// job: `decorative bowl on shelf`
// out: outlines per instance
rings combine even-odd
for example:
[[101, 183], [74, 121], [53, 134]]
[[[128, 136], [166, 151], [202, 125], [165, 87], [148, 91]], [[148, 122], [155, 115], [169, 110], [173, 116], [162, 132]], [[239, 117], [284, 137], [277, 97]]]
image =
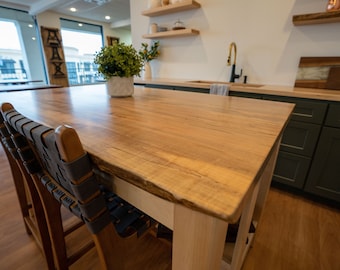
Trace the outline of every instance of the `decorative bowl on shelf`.
[[174, 23], [174, 28], [173, 26], [172, 30], [178, 30], [185, 29], [184, 23], [182, 21], [178, 20]]

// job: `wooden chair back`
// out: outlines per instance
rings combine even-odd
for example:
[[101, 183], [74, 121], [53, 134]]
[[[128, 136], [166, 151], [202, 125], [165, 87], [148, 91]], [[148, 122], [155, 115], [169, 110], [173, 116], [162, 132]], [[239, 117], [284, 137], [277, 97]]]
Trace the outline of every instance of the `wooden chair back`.
[[[94, 240], [103, 269], [171, 269], [171, 247], [167, 244], [148, 233], [153, 223], [152, 219], [105, 188], [98, 180], [93, 171], [93, 166], [89, 156], [84, 150], [77, 134], [73, 128], [66, 126], [61, 126], [54, 130], [25, 117], [13, 109], [5, 111], [4, 116], [8, 123], [21, 134], [27, 138], [38, 157], [38, 161], [42, 164], [42, 168], [34, 168], [30, 173], [35, 175], [45, 189], [39, 192], [42, 198], [41, 193], [47, 194], [52, 198], [56, 200], [85, 222]], [[33, 159], [25, 160], [26, 164], [33, 163]]]
[[[17, 152], [17, 148], [11, 135], [15, 137], [19, 134], [8, 125], [7, 126], [0, 112], [0, 132], [1, 142], [7, 157], [11, 170], [22, 215], [26, 231], [30, 236], [31, 234], [44, 255], [48, 269], [54, 269], [54, 259], [47, 225], [42, 204], [30, 174], [28, 173], [20, 159], [19, 153]], [[28, 145], [26, 140], [18, 141], [23, 148]]]
[[[46, 193], [45, 189], [40, 181], [37, 177], [36, 173], [43, 169], [36, 158], [36, 154], [32, 148], [30, 143], [24, 135], [18, 132], [17, 126], [13, 125], [17, 120], [21, 120], [26, 117], [18, 114], [16, 119], [11, 123], [4, 119], [4, 125], [9, 136], [8, 144], [15, 148], [10, 151], [17, 154], [17, 164], [20, 168], [32, 196], [32, 204], [35, 211], [34, 215], [36, 220], [40, 240], [49, 269], [66, 269], [94, 247], [93, 241], [88, 237], [89, 241], [84, 241], [80, 247], [72, 247], [73, 252], [68, 252], [66, 241], [66, 237], [77, 231], [84, 223], [82, 222], [68, 222], [72, 225], [64, 226], [64, 218], [62, 214], [61, 204]], [[7, 112], [14, 109], [12, 105], [8, 103], [3, 103], [0, 107], [4, 118], [6, 118]]]

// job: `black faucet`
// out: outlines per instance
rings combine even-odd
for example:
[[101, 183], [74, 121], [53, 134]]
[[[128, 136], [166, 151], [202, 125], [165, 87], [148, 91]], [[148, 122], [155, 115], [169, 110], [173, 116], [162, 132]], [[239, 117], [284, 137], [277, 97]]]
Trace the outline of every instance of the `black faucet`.
[[235, 79], [237, 79], [241, 77], [242, 75], [242, 68], [239, 75], [235, 73], [236, 66], [236, 62], [237, 50], [236, 43], [234, 42], [232, 42], [229, 47], [229, 54], [227, 62], [227, 65], [230, 66], [231, 64], [231, 59], [232, 49], [234, 49], [234, 61], [232, 65], [231, 75], [230, 78], [230, 82], [235, 82]]

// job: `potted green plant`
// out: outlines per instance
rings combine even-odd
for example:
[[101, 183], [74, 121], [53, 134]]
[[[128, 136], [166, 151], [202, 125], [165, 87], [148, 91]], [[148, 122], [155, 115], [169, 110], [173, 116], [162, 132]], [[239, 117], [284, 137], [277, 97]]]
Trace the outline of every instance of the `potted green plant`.
[[95, 53], [94, 63], [98, 65], [98, 73], [102, 74], [106, 81], [108, 93], [110, 96], [115, 97], [132, 96], [134, 88], [133, 80], [133, 76], [139, 75], [143, 66], [143, 61], [141, 57], [138, 52], [134, 49], [132, 45], [127, 45], [123, 43], [116, 43], [116, 44], [109, 46], [102, 47], [100, 51]]

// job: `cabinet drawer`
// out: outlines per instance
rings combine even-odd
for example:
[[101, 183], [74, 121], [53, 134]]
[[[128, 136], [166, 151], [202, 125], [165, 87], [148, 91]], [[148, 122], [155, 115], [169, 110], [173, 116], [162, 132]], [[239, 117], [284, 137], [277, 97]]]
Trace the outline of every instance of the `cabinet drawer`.
[[318, 138], [320, 132], [321, 126], [313, 124], [301, 122], [294, 121], [290, 121], [284, 131], [281, 143], [280, 150], [288, 152], [306, 156], [311, 157], [315, 149]]
[[268, 99], [276, 101], [280, 101], [284, 102], [295, 103], [296, 105], [292, 114], [291, 120], [301, 121], [309, 123], [321, 124], [322, 123], [326, 113], [326, 111], [328, 104], [324, 102], [320, 102], [303, 100], [295, 98], [286, 97], [268, 96], [264, 96], [264, 99]]
[[328, 112], [326, 119], [325, 125], [333, 127], [340, 127], [340, 104], [330, 104]]
[[278, 155], [276, 165], [273, 176], [272, 180], [277, 182], [297, 188], [302, 189], [307, 175], [311, 160], [312, 159], [281, 151], [280, 151]]

